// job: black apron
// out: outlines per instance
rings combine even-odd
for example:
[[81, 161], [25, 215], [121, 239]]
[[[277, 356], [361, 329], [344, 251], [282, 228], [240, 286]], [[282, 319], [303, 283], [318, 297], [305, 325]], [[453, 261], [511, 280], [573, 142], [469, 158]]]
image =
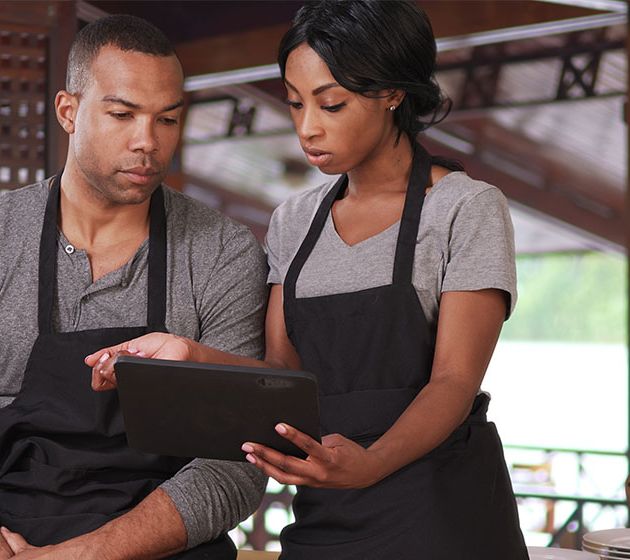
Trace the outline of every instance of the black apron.
[[[150, 201], [150, 226], [148, 268], [148, 293], [147, 326], [97, 329], [73, 332], [55, 333], [53, 327], [53, 304], [55, 300], [58, 245], [57, 223], [60, 194], [60, 172], [53, 180], [46, 207], [40, 245], [38, 322], [39, 333], [28, 360], [21, 390], [13, 402], [0, 411], [0, 523], [23, 535], [29, 543], [38, 546], [58, 543], [93, 530], [131, 509], [164, 481], [173, 475], [191, 459], [150, 455], [128, 448], [117, 391], [96, 392], [91, 389], [91, 369], [84, 364], [84, 357], [100, 349], [152, 332], [165, 332], [166, 298], [166, 221], [162, 188], [156, 190]], [[223, 537], [218, 543], [218, 555], [211, 558], [235, 558], [233, 543]]]
[[[439, 447], [369, 488], [356, 490], [320, 489], [299, 486], [293, 505], [296, 521], [281, 532], [282, 558], [290, 560], [332, 559], [519, 560], [528, 558], [518, 521], [517, 510], [499, 438], [494, 425], [486, 421], [487, 395], [478, 396], [468, 419]], [[432, 157], [418, 144], [415, 152], [396, 249], [392, 284], [354, 292], [317, 297], [296, 298], [296, 280], [319, 237], [334, 202], [343, 195], [348, 177], [342, 177], [325, 197], [287, 273], [284, 285], [284, 311], [288, 335], [298, 352], [304, 370], [314, 372], [319, 379], [322, 434], [339, 433], [367, 447], [387, 431], [430, 379], [436, 334], [429, 328], [412, 281], [413, 262], [425, 188], [429, 183]]]

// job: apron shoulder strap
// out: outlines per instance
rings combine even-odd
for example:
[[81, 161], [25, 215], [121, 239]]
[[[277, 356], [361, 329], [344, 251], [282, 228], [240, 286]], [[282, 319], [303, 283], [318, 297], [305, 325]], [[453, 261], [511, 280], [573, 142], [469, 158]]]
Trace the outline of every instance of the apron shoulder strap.
[[[165, 321], [166, 316], [167, 256], [166, 221], [163, 188], [161, 184], [152, 195], [150, 205], [150, 226], [148, 268], [147, 323], [149, 331], [166, 332]], [[39, 334], [51, 334], [53, 330], [53, 310], [57, 273], [58, 235], [58, 219], [61, 177], [64, 170], [61, 170], [52, 180], [45, 211], [39, 251], [38, 318]]]
[[396, 249], [393, 276], [393, 285], [411, 284], [412, 278], [413, 264], [422, 209], [425, 197], [425, 190], [429, 182], [431, 170], [431, 155], [419, 144], [415, 144], [412, 166], [400, 226]]
[[337, 181], [326, 195], [319, 207], [312, 221], [306, 236], [299, 248], [287, 271], [283, 285], [283, 296], [285, 300], [291, 300], [295, 299], [296, 283], [303, 266], [311, 253], [322, 231], [329, 213], [334, 202], [345, 188], [347, 184], [347, 176], [343, 175]]

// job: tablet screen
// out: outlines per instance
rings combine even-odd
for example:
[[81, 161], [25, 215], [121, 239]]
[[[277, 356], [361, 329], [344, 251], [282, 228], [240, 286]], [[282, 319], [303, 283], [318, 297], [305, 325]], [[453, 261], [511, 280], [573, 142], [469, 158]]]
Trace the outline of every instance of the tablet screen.
[[163, 455], [245, 461], [245, 453], [239, 448], [246, 441], [264, 444], [284, 453], [304, 458], [306, 454], [276, 433], [274, 427], [279, 422], [284, 422], [320, 441], [317, 384], [315, 376], [306, 372], [149, 359], [130, 356], [118, 356], [115, 365], [119, 395], [129, 446], [142, 451]]

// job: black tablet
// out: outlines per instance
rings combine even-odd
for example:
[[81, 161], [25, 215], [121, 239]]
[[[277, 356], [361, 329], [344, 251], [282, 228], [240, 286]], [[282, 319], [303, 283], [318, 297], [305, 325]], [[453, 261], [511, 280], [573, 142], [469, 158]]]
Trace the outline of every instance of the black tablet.
[[304, 458], [306, 454], [276, 433], [274, 427], [279, 422], [284, 422], [320, 441], [317, 384], [315, 376], [305, 372], [140, 358], [126, 355], [117, 358], [114, 366], [117, 378], [119, 396], [129, 445], [141, 451], [163, 455], [245, 461], [245, 454], [241, 449], [242, 444], [249, 441], [263, 444], [288, 454]]

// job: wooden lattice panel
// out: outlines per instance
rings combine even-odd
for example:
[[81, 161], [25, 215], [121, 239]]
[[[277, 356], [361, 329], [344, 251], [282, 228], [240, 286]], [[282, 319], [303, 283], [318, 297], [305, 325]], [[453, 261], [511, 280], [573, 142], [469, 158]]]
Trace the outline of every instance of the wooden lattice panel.
[[45, 135], [46, 117], [48, 36], [45, 30], [0, 21], [0, 189], [15, 188], [43, 179], [45, 174]]

